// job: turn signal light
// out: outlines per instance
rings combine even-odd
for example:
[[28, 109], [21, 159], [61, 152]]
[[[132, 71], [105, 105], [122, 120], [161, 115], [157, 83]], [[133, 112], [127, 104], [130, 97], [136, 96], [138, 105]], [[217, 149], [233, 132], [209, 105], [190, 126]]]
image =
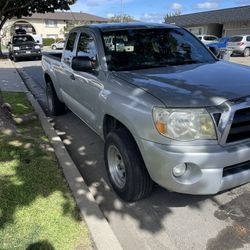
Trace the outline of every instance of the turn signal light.
[[156, 127], [159, 132], [163, 134], [167, 133], [167, 125], [166, 124], [159, 121], [157, 122], [156, 123]]

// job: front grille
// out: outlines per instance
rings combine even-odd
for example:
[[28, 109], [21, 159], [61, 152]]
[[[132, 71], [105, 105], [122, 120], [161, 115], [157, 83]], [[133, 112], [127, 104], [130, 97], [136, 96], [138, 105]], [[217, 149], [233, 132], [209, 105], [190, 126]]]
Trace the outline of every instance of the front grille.
[[246, 139], [250, 139], [250, 108], [245, 108], [247, 109], [241, 109], [236, 111], [235, 113], [229, 134], [228, 133], [227, 143], [233, 142]]
[[33, 48], [33, 46], [31, 45], [23, 45], [19, 48], [22, 50], [32, 50]]
[[250, 170], [250, 161], [246, 161], [248, 162], [245, 162], [238, 164], [226, 167], [223, 170], [223, 177], [224, 177], [238, 173], [248, 170]]

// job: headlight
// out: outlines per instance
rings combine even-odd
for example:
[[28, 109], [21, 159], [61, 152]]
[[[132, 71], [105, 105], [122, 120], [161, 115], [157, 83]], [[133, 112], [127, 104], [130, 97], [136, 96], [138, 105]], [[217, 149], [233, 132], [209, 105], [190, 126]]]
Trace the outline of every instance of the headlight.
[[216, 134], [214, 124], [211, 117], [205, 109], [173, 109], [157, 108], [153, 108], [153, 116], [155, 125], [158, 132], [164, 136], [177, 140], [184, 141], [198, 140], [205, 139], [216, 139]]
[[15, 51], [20, 50], [20, 47], [14, 46], [13, 49]]
[[40, 49], [40, 47], [41, 46], [37, 45], [36, 44], [35, 49]]

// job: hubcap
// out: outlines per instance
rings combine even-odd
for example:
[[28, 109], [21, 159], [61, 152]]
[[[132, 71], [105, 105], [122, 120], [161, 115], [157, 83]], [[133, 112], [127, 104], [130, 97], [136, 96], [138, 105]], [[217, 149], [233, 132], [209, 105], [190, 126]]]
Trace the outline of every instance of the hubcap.
[[108, 166], [111, 177], [115, 185], [119, 188], [124, 188], [126, 181], [126, 171], [123, 159], [118, 149], [114, 145], [110, 145], [108, 149], [107, 159], [108, 161]]

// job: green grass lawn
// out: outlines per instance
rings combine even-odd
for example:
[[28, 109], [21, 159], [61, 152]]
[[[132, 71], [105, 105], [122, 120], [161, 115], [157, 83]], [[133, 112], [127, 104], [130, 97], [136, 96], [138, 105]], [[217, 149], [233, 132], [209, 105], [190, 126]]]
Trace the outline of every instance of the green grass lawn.
[[[45, 250], [53, 249], [66, 250], [75, 249], [91, 249], [92, 245], [87, 228], [83, 221], [81, 220], [77, 209], [68, 187], [56, 160], [54, 153], [49, 151], [51, 148], [38, 119], [24, 123], [18, 124], [16, 133], [10, 133], [7, 131], [0, 133], [0, 249], [41, 249]], [[13, 113], [18, 116], [34, 111], [23, 93], [2, 93], [4, 100], [11, 104]]]

